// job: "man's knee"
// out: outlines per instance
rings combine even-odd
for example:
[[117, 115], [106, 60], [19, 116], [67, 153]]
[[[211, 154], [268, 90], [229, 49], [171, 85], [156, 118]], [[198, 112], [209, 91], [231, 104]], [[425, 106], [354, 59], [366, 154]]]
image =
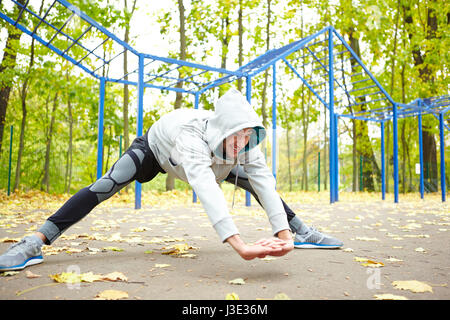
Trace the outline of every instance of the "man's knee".
[[106, 174], [90, 186], [89, 190], [93, 192], [97, 195], [99, 202], [101, 202], [109, 198], [134, 179], [138, 168], [142, 163], [144, 156], [143, 152], [137, 149], [133, 149], [122, 156], [112, 167]]

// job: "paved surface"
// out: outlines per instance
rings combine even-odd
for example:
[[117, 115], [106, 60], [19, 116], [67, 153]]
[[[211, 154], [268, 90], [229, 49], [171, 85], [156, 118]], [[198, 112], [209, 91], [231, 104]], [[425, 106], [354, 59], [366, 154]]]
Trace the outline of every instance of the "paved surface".
[[[159, 207], [144, 205], [140, 211], [132, 209], [133, 203], [122, 203], [116, 206], [101, 205], [80, 222], [71, 228], [51, 246], [44, 247], [44, 263], [26, 269], [10, 276], [0, 276], [0, 299], [14, 300], [51, 299], [93, 299], [102, 291], [112, 289], [128, 292], [128, 299], [185, 299], [224, 300], [227, 294], [234, 293], [241, 299], [271, 299], [283, 297], [293, 299], [375, 299], [375, 295], [391, 294], [411, 299], [450, 299], [450, 207], [436, 196], [430, 196], [421, 201], [417, 195], [405, 197], [396, 206], [391, 200], [381, 201], [371, 196], [361, 199], [341, 196], [341, 202], [330, 205], [325, 196], [303, 195], [303, 199], [291, 194], [285, 199], [304, 221], [344, 241], [344, 248], [339, 250], [297, 249], [283, 257], [260, 260], [244, 261], [227, 245], [220, 242], [200, 204], [170, 205], [170, 200], [166, 196]], [[55, 208], [38, 209], [25, 202], [17, 215], [13, 215], [8, 203], [3, 202], [0, 217], [0, 240], [5, 241], [31, 233]], [[270, 236], [270, 227], [264, 212], [254, 203], [250, 209], [238, 204], [233, 212], [234, 220], [246, 242], [253, 242], [261, 238]], [[69, 271], [76, 273], [106, 274], [121, 271], [129, 281], [109, 281], [75, 284], [56, 283], [48, 276]], [[393, 281], [418, 280], [431, 286], [432, 292], [417, 293], [394, 288]], [[187, 256], [165, 254], [173, 244], [186, 244], [191, 248], [187, 250]], [[377, 268], [363, 266], [357, 258], [366, 258], [379, 264]], [[0, 251], [4, 252], [11, 243], [0, 242]], [[245, 283], [237, 286], [229, 281], [242, 278]], [[41, 277], [27, 279], [27, 270]]]

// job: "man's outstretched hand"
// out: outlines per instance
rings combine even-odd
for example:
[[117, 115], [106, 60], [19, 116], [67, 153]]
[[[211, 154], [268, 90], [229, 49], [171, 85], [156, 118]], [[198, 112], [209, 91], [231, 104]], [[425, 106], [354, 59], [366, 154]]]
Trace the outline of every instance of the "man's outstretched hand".
[[288, 230], [282, 230], [277, 236], [280, 238], [275, 238], [261, 239], [256, 242], [252, 245], [248, 245], [243, 242], [239, 235], [234, 235], [227, 239], [227, 241], [238, 253], [243, 259], [247, 260], [251, 260], [255, 258], [263, 258], [267, 256], [283, 256], [294, 249], [292, 238]]

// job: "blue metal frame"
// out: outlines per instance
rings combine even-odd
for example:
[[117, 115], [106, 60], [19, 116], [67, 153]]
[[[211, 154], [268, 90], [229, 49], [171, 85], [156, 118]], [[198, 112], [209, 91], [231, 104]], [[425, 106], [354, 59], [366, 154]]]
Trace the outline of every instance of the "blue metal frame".
[[[421, 162], [421, 195], [423, 199], [423, 165], [421, 123], [423, 114], [432, 114], [440, 120], [441, 160], [444, 156], [443, 134], [444, 128], [450, 129], [444, 120], [444, 114], [450, 110], [450, 95], [415, 100], [407, 104], [398, 103], [394, 101], [338, 32], [331, 25], [311, 35], [279, 48], [270, 50], [235, 71], [139, 52], [66, 0], [54, 0], [41, 17], [28, 6], [29, 0], [24, 6], [15, 0], [9, 0], [21, 10], [15, 19], [0, 10], [0, 17], [54, 52], [92, 76], [100, 80], [98, 119], [97, 179], [102, 176], [102, 155], [105, 89], [107, 82], [127, 84], [136, 86], [138, 92], [137, 119], [137, 137], [143, 134], [143, 102], [144, 88], [151, 88], [191, 94], [195, 96], [195, 108], [198, 108], [199, 96], [208, 90], [244, 77], [247, 81], [246, 97], [251, 102], [251, 79], [268, 68], [273, 67], [272, 132], [273, 136], [272, 153], [272, 172], [276, 179], [276, 152], [276, 62], [283, 61], [288, 67], [329, 110], [330, 204], [339, 200], [338, 138], [338, 117], [378, 122], [381, 126], [382, 178], [382, 197], [385, 198], [384, 153], [384, 123], [392, 120], [394, 129], [394, 186], [395, 202], [398, 202], [398, 133], [397, 122], [399, 118], [414, 116], [419, 117], [419, 139]], [[104, 77], [98, 72], [106, 65], [112, 63], [126, 51], [131, 52], [138, 61], [136, 68], [121, 77]], [[49, 13], [58, 2], [67, 9], [68, 18], [58, 27], [49, 20]], [[66, 28], [70, 21], [76, 15], [86, 23], [86, 27], [79, 36], [72, 36]], [[97, 53], [109, 41], [120, 48], [115, 56], [109, 59], [104, 59]], [[85, 42], [90, 33], [95, 31], [104, 36], [96, 47], [89, 49]], [[39, 23], [32, 30], [19, 22], [26, 13], [38, 19]], [[44, 23], [56, 32], [46, 40], [39, 36], [38, 29]], [[370, 110], [357, 112], [350, 114], [344, 109], [349, 107], [369, 104], [373, 106]], [[136, 192], [135, 205], [136, 209], [141, 208], [141, 185], [136, 181]], [[445, 201], [445, 163], [442, 159], [441, 166], [443, 201]], [[60, 34], [67, 44], [64, 48], [56, 47], [54, 40]], [[83, 56], [77, 57], [71, 55], [73, 46], [79, 47], [83, 52]], [[181, 68], [189, 69], [183, 77], [170, 75]], [[299, 75], [298, 68], [309, 68], [310, 77]], [[100, 65], [92, 66], [86, 63], [92, 59], [99, 61]], [[250, 205], [250, 193], [246, 192], [246, 205]], [[352, 61], [357, 63], [352, 65], [350, 75], [346, 71]], [[160, 64], [156, 72], [151, 70], [156, 62]], [[137, 79], [123, 80], [128, 75], [137, 77]], [[180, 82], [187, 84], [181, 88], [174, 86]], [[197, 198], [193, 192], [193, 202]], [[364, 83], [364, 87], [358, 86]]]
[[446, 202], [446, 192], [445, 171], [445, 151], [444, 130], [444, 112], [440, 112], [442, 113], [439, 113], [439, 125], [440, 147], [440, 161], [441, 183], [441, 190], [442, 202]]
[[98, 140], [97, 147], [97, 179], [101, 178], [103, 174], [102, 172], [103, 148], [103, 143], [104, 113], [105, 91], [105, 78], [100, 78], [99, 93], [99, 97], [98, 120], [98, 125], [97, 142]]
[[380, 128], [381, 134], [381, 184], [382, 196], [382, 200], [385, 200], [385, 192], [386, 188], [385, 187], [385, 123], [381, 122]]
[[[143, 136], [143, 106], [144, 84], [144, 58], [142, 54], [139, 54], [139, 61], [138, 84], [137, 88], [138, 94], [137, 117], [137, 137]], [[141, 194], [142, 188], [141, 183], [136, 180], [135, 183], [135, 209], [141, 209]]]
[[419, 144], [419, 148], [420, 168], [420, 188], [419, 186], [421, 199], [425, 198], [424, 197], [424, 181], [423, 162], [423, 145], [422, 126], [422, 116], [421, 112], [418, 116], [418, 126]]

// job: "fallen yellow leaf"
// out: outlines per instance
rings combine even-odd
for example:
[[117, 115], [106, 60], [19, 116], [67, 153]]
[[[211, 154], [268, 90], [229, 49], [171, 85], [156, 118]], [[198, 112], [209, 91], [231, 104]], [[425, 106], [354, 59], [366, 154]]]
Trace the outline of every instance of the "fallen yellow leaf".
[[365, 241], [380, 241], [380, 240], [376, 238], [364, 237], [356, 237], [356, 240]]
[[234, 292], [232, 293], [228, 293], [225, 298], [225, 300], [239, 300], [239, 296], [235, 293]]
[[0, 275], [5, 277], [10, 276], [11, 276], [15, 275], [19, 273], [19, 271], [4, 271], [6, 272], [1, 272]]
[[409, 299], [403, 296], [401, 296], [390, 294], [380, 294], [378, 295], [374, 295], [374, 297], [378, 300], [407, 300]]
[[354, 257], [354, 261], [358, 262], [362, 262], [360, 266], [369, 267], [375, 268], [382, 267], [385, 265], [381, 262], [379, 262], [371, 260], [366, 258], [358, 257]]
[[35, 278], [41, 277], [41, 275], [39, 275], [35, 274], [28, 270], [26, 272], [26, 277], [30, 279]]
[[106, 275], [102, 275], [94, 274], [91, 272], [79, 274], [68, 272], [70, 273], [64, 273], [64, 272], [60, 274], [50, 275], [50, 278], [59, 283], [72, 283], [86, 282], [91, 283], [95, 281], [128, 281], [127, 277], [121, 272], [113, 272]]
[[106, 251], [106, 250], [120, 252], [125, 251], [122, 249], [117, 247], [109, 246], [108, 247], [104, 247], [103, 250]]
[[184, 244], [176, 244], [166, 247], [162, 248], [165, 249], [169, 249], [168, 251], [162, 252], [162, 254], [167, 255], [172, 255], [187, 254], [189, 249], [197, 249], [191, 246], [186, 243], [182, 243]]
[[105, 290], [96, 295], [96, 298], [99, 300], [117, 300], [127, 298], [129, 297], [128, 293], [124, 291], [116, 290]]
[[103, 276], [102, 277], [101, 279], [103, 280], [116, 282], [117, 281], [128, 281], [128, 279], [123, 273], [119, 272], [114, 272], [107, 274]]
[[186, 258], [194, 258], [197, 256], [194, 254], [183, 254], [179, 257]]
[[277, 293], [279, 294], [275, 295], [274, 300], [291, 300], [291, 298], [290, 298], [284, 293]]
[[237, 285], [241, 285], [245, 284], [245, 283], [244, 279], [240, 278], [235, 278], [237, 279], [231, 280], [230, 279], [229, 284]]
[[426, 283], [415, 280], [410, 280], [406, 281], [393, 281], [392, 284], [396, 289], [405, 290], [409, 290], [414, 293], [433, 292], [432, 287], [427, 284]]
[[70, 272], [64, 272], [60, 274], [58, 274], [50, 275], [50, 278], [59, 283], [68, 283], [72, 284], [81, 282], [81, 278], [80, 274], [78, 274]]

